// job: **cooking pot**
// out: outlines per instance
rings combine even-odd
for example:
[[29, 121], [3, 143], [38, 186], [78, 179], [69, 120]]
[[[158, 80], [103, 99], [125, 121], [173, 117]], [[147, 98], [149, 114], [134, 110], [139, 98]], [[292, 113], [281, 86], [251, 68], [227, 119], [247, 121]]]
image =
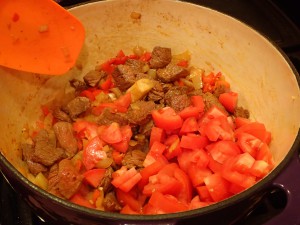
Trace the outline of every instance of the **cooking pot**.
[[[14, 190], [19, 193], [41, 218], [52, 221], [53, 224], [174, 224], [231, 224], [246, 214], [271, 188], [278, 187], [284, 190], [288, 196], [288, 203], [285, 209], [279, 216], [267, 223], [271, 224], [281, 219], [286, 224], [296, 224], [300, 219], [297, 212], [299, 197], [297, 193], [300, 189], [299, 165], [298, 152], [300, 145], [299, 129], [300, 121], [300, 103], [299, 76], [285, 55], [271, 42], [250, 27], [231, 17], [211, 9], [180, 1], [166, 0], [113, 0], [93, 2], [69, 9], [84, 25], [86, 32], [86, 40], [80, 56], [74, 68], [62, 76], [49, 76], [26, 73], [5, 68], [0, 68], [0, 98], [2, 102], [0, 113], [1, 128], [0, 133], [0, 165], [1, 171]], [[131, 53], [133, 48], [138, 45], [150, 50], [155, 46], [171, 47], [174, 54], [189, 50], [192, 56], [191, 64], [209, 71], [221, 71], [231, 84], [233, 90], [239, 93], [239, 104], [250, 110], [251, 119], [263, 122], [272, 135], [271, 149], [276, 165], [269, 175], [247, 190], [221, 202], [200, 209], [173, 214], [145, 216], [135, 215], [124, 215], [93, 210], [76, 205], [56, 197], [35, 186], [26, 178], [27, 172], [21, 160], [21, 154], [19, 149], [23, 128], [37, 120], [40, 115], [40, 106], [56, 99], [61, 99], [70, 92], [68, 81], [73, 78], [80, 78], [100, 63], [114, 56], [121, 49], [127, 53]], [[132, 12], [141, 13], [140, 17], [132, 16]]]

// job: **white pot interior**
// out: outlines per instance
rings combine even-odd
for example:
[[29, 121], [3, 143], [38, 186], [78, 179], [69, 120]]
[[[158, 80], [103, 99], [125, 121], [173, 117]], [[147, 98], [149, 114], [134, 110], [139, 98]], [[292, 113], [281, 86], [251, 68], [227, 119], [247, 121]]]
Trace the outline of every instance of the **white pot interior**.
[[[239, 105], [249, 109], [252, 119], [263, 122], [272, 134], [271, 150], [277, 165], [284, 159], [294, 142], [298, 132], [300, 123], [300, 98], [299, 85], [291, 68], [279, 51], [266, 39], [246, 25], [230, 17], [210, 9], [178, 1], [166, 0], [112, 0], [110, 1], [96, 2], [84, 5], [71, 9], [72, 13], [83, 22], [86, 30], [86, 41], [76, 67], [63, 76], [43, 76], [16, 71], [5, 68], [0, 68], [0, 98], [3, 102], [0, 111], [1, 128], [0, 133], [0, 150], [22, 173], [26, 173], [23, 168], [18, 147], [23, 127], [35, 121], [40, 115], [40, 105], [45, 104], [69, 91], [68, 86], [68, 80], [73, 77], [80, 77], [100, 63], [114, 56], [121, 49], [127, 54], [131, 53], [133, 48], [138, 45], [150, 50], [155, 46], [171, 47], [174, 54], [189, 50], [192, 56], [191, 64], [209, 71], [222, 71], [234, 90], [239, 93]], [[134, 19], [130, 16], [132, 12], [141, 13], [141, 19]]]

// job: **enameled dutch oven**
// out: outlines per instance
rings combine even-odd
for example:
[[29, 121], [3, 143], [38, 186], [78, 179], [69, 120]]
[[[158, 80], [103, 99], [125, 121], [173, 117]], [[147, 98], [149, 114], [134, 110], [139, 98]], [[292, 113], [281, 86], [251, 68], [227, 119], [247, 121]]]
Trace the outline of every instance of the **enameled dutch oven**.
[[[69, 10], [82, 21], [86, 30], [85, 44], [76, 67], [63, 76], [44, 76], [16, 71], [0, 67], [0, 97], [2, 104], [0, 108], [1, 127], [0, 132], [0, 167], [3, 174], [16, 192], [20, 194], [39, 216], [56, 224], [76, 224], [80, 225], [111, 224], [230, 224], [244, 215], [272, 188], [278, 187], [284, 190], [288, 197], [288, 202], [284, 211], [267, 224], [275, 224], [280, 220], [284, 224], [298, 224], [300, 219], [298, 207], [300, 187], [299, 165], [298, 152], [300, 148], [299, 126], [300, 122], [300, 103], [299, 76], [285, 55], [269, 41], [250, 27], [228, 16], [211, 9], [179, 1], [165, 0], [112, 0], [84, 4]], [[174, 54], [189, 50], [192, 56], [192, 65], [209, 70], [222, 71], [234, 90], [240, 93], [239, 104], [250, 110], [253, 119], [263, 122], [273, 135], [271, 147], [276, 164], [275, 169], [266, 177], [249, 189], [219, 203], [195, 210], [173, 214], [145, 216], [123, 215], [93, 210], [75, 205], [51, 195], [29, 182], [22, 174], [26, 175], [18, 147], [23, 126], [38, 119], [40, 106], [68, 93], [67, 81], [75, 77], [79, 78], [98, 64], [115, 55], [121, 49], [129, 54], [136, 45], [142, 46], [150, 50], [155, 46], [171, 47]], [[131, 12], [141, 13], [141, 18], [132, 17]]]

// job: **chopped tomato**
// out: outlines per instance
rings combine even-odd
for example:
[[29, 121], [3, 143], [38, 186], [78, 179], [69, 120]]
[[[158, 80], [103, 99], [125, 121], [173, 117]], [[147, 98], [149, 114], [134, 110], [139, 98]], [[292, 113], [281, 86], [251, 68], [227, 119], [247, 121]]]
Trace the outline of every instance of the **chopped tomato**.
[[98, 162], [103, 159], [108, 157], [107, 156], [106, 153], [102, 150], [104, 142], [103, 144], [103, 141], [97, 136], [96, 136], [88, 142], [83, 151], [83, 163], [86, 169], [89, 170], [95, 167]]
[[142, 178], [139, 172], [133, 167], [128, 170], [127, 169], [127, 168], [123, 166], [122, 168], [114, 172], [115, 174], [111, 183], [117, 188], [121, 189], [122, 191], [127, 192], [131, 190], [141, 179]]
[[114, 144], [122, 141], [122, 135], [120, 127], [118, 123], [114, 122], [107, 126], [103, 125], [104, 126], [99, 127], [98, 132], [100, 136], [100, 138], [104, 141], [109, 144]]
[[188, 210], [188, 205], [183, 203], [179, 202], [177, 198], [171, 195], [165, 195], [159, 192], [155, 191], [151, 196], [149, 200], [149, 204], [154, 208], [156, 212], [161, 213], [172, 213], [179, 212], [183, 211]]
[[121, 165], [122, 163], [123, 157], [124, 159], [125, 154], [121, 152], [114, 149], [112, 152], [112, 157], [114, 161], [117, 165]]
[[190, 166], [193, 165], [197, 166], [199, 168], [206, 168], [209, 162], [209, 157], [207, 153], [202, 149], [193, 149], [189, 150], [186, 150], [181, 153], [177, 158], [180, 168], [186, 172], [187, 172]]
[[151, 52], [146, 52], [140, 56], [139, 60], [146, 62], [150, 60], [151, 58]]
[[179, 136], [174, 134], [174, 135], [169, 136], [165, 141], [164, 143], [166, 146], [166, 150], [165, 148], [164, 154], [169, 161], [171, 159], [178, 156], [181, 152], [182, 151], [180, 145], [180, 138], [178, 137]]
[[145, 185], [149, 182], [149, 177], [158, 173], [167, 163], [167, 161], [166, 161], [159, 160], [155, 161], [151, 164], [143, 168], [140, 172], [141, 176], [142, 176], [141, 180], [140, 180], [138, 185], [141, 190], [143, 189]]
[[198, 118], [199, 116], [199, 109], [197, 107], [193, 106], [188, 106], [186, 107], [177, 114], [183, 119], [187, 119], [191, 117], [194, 117]]
[[200, 200], [199, 196], [195, 196], [191, 201], [189, 207], [190, 210], [204, 207], [209, 205], [210, 203], [208, 202], [204, 202]]
[[155, 127], [152, 127], [150, 136], [149, 147], [151, 147], [155, 141], [162, 143], [164, 141], [165, 137], [165, 133], [164, 129], [157, 127], [153, 126]]
[[233, 169], [239, 172], [244, 173], [249, 173], [255, 161], [255, 157], [254, 159], [249, 153], [246, 152], [241, 154], [237, 156], [236, 155], [236, 160], [233, 166]]
[[247, 152], [248, 153], [255, 158], [256, 158], [257, 153], [263, 144], [261, 140], [250, 134], [246, 133], [239, 133], [237, 136], [237, 143], [239, 147], [240, 147], [243, 152]]
[[140, 212], [144, 203], [145, 198], [142, 198], [138, 196], [138, 193], [133, 192], [133, 188], [130, 192], [125, 192], [119, 189], [116, 189], [116, 195], [118, 200], [122, 206], [126, 206], [126, 205], [130, 207], [130, 208], [136, 212]]
[[217, 141], [218, 139], [223, 140], [234, 140], [234, 133], [227, 119], [227, 117], [218, 117], [220, 118], [216, 118], [212, 119], [206, 123], [206, 124], [199, 128], [200, 129], [200, 133], [206, 136], [211, 141]]
[[168, 131], [171, 130], [175, 130], [179, 128], [181, 128], [183, 121], [181, 117], [175, 112], [175, 110], [170, 107], [166, 107], [161, 109], [152, 111], [152, 117], [156, 126]]
[[226, 110], [232, 113], [233, 113], [237, 105], [238, 97], [238, 93], [230, 91], [231, 92], [226, 92], [219, 95], [219, 99], [220, 103], [224, 106]]
[[126, 108], [126, 109], [130, 106], [131, 102], [131, 95], [129, 92], [121, 96], [116, 100], [114, 102], [115, 105]]
[[125, 205], [120, 211], [121, 214], [126, 214], [135, 215], [140, 214], [140, 213], [132, 209], [129, 205]]
[[87, 138], [89, 140], [97, 136], [98, 136], [98, 125], [94, 123], [83, 120], [76, 120], [73, 124], [73, 130], [77, 133], [79, 137], [83, 138]]
[[80, 194], [76, 194], [72, 196], [69, 200], [74, 203], [85, 207], [91, 208], [95, 208], [90, 202], [81, 195]]
[[200, 186], [196, 187], [197, 192], [201, 201], [210, 202], [212, 202], [213, 201], [210, 194], [208, 189], [206, 185], [202, 185], [204, 186]]
[[155, 141], [152, 145], [143, 163], [143, 166], [146, 167], [150, 165], [156, 161], [158, 160], [167, 161], [163, 155], [164, 150], [165, 152], [166, 147], [167, 146], [159, 142]]
[[181, 139], [180, 146], [181, 148], [194, 149], [199, 149], [203, 148], [209, 143], [207, 138], [205, 136], [199, 135], [183, 135]]
[[250, 170], [250, 173], [255, 176], [259, 178], [261, 178], [265, 176], [270, 172], [272, 168], [266, 161], [262, 160], [255, 160]]
[[214, 160], [222, 164], [229, 158], [233, 156], [235, 156], [241, 153], [241, 152], [238, 146], [235, 142], [231, 141], [219, 141], [217, 142], [212, 144], [208, 146], [207, 147], [209, 153]]
[[242, 126], [235, 130], [235, 135], [237, 136], [241, 133], [248, 133], [256, 137], [262, 141], [268, 144], [270, 143], [271, 139], [271, 133], [268, 131], [266, 129], [264, 124], [257, 122], [249, 122], [251, 123], [246, 123]]
[[240, 127], [249, 123], [251, 123], [251, 120], [246, 118], [240, 117], [235, 117], [234, 121], [236, 129], [240, 128]]
[[197, 121], [195, 117], [187, 117], [189, 118], [185, 119], [183, 123], [179, 133], [181, 134], [192, 133], [198, 131], [199, 126], [198, 125]]
[[229, 182], [222, 177], [219, 173], [214, 173], [216, 174], [213, 174], [204, 178], [204, 182], [211, 197], [214, 201], [220, 201], [225, 199], [231, 196], [231, 194], [229, 191]]
[[106, 170], [107, 169], [93, 169], [86, 171], [84, 174], [84, 178], [92, 187], [97, 188], [99, 185], [105, 174]]
[[130, 126], [129, 125], [125, 125], [120, 127], [120, 131], [122, 136], [121, 141], [116, 143], [112, 143], [111, 146], [116, 150], [120, 152], [124, 153], [128, 150], [129, 146], [129, 143], [131, 139], [132, 135], [132, 131]]
[[191, 96], [191, 101], [193, 106], [197, 108], [200, 113], [204, 111], [205, 105], [204, 101], [202, 96], [198, 95], [197, 96], [195, 95], [196, 96]]
[[204, 167], [205, 168], [200, 168], [195, 165], [190, 165], [188, 169], [188, 174], [192, 183], [194, 187], [196, 187], [203, 184], [204, 183], [204, 179], [208, 176], [212, 175], [212, 171], [211, 170]]
[[191, 201], [192, 197], [192, 187], [191, 182], [188, 176], [184, 171], [179, 168], [175, 168], [174, 175], [174, 176], [181, 184], [181, 189], [177, 197], [179, 201], [184, 203], [188, 203]]
[[234, 170], [234, 166], [236, 161], [236, 157], [232, 157], [225, 162], [221, 172], [223, 178], [224, 178], [228, 181], [237, 185], [247, 188], [255, 184], [256, 182], [256, 180], [254, 176], [247, 174], [241, 173], [237, 171]]

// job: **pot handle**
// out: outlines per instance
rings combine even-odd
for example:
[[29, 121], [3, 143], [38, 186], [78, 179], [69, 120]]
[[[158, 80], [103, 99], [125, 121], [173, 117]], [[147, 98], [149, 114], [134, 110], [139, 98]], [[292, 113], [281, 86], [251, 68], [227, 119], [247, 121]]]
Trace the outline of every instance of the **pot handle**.
[[299, 225], [300, 223], [300, 214], [299, 210], [300, 196], [300, 173], [299, 175], [300, 168], [299, 153], [297, 150], [292, 159], [285, 169], [275, 179], [273, 182], [273, 186], [277, 187], [284, 190], [287, 196], [287, 204], [283, 211], [269, 220], [263, 225], [276, 225], [280, 224]]

